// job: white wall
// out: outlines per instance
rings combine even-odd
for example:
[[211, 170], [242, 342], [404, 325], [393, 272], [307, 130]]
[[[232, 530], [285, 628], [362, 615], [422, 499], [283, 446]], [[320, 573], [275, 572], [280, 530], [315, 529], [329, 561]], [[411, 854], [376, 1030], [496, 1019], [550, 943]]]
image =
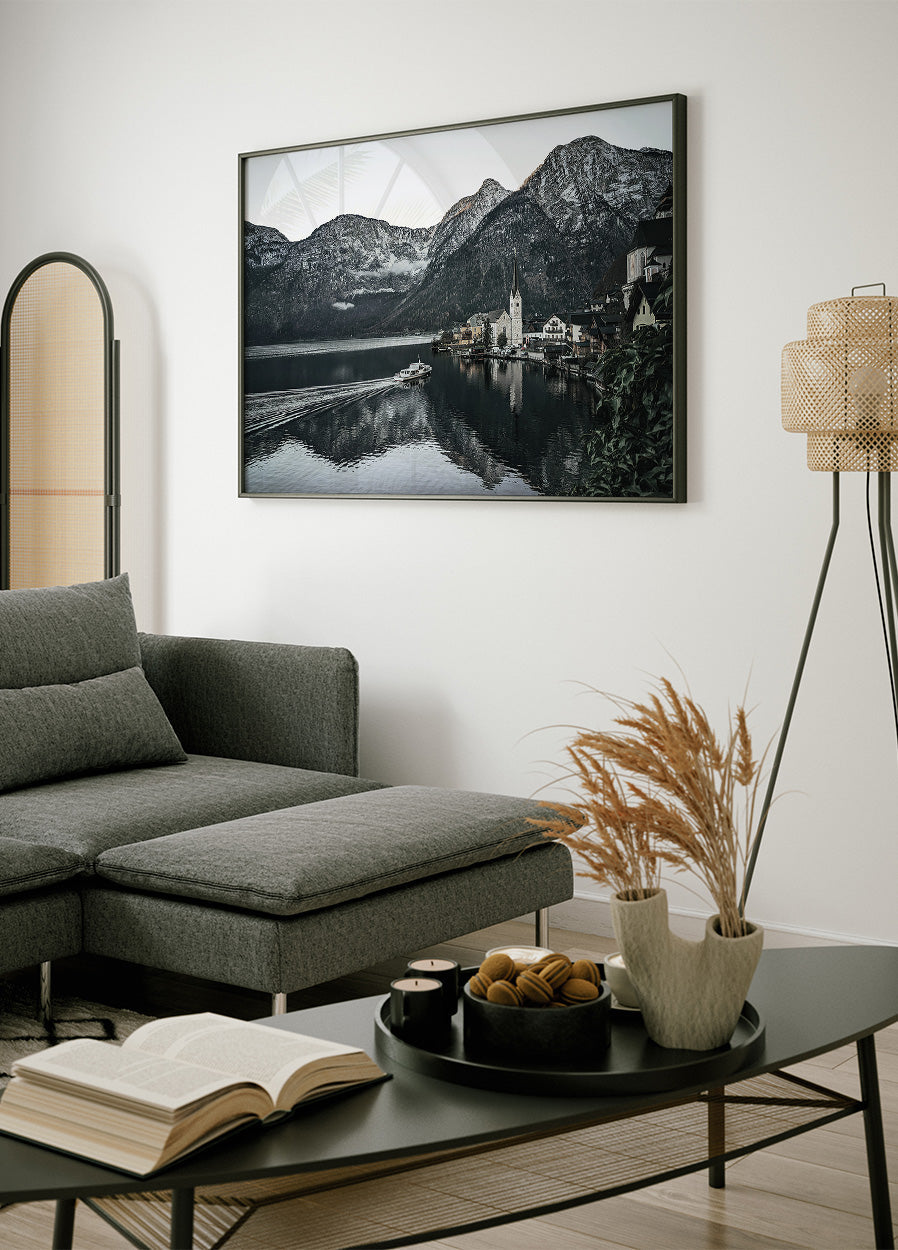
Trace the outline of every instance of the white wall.
[[[879, 279], [898, 291], [895, 236], [898, 7], [892, 3], [614, 2], [346, 0], [330, 5], [295, 0], [67, 2], [0, 0], [0, 96], [3, 185], [0, 278], [4, 290], [31, 256], [66, 248], [94, 262], [110, 285], [122, 347], [123, 565], [131, 573], [141, 626], [174, 632], [348, 645], [361, 661], [363, 772], [383, 779], [530, 794], [545, 776], [539, 761], [557, 755], [564, 735], [537, 727], [606, 717], [601, 704], [577, 693], [576, 681], [634, 696], [675, 657], [715, 718], [741, 695], [749, 672], [758, 739], [772, 735], [783, 712], [829, 523], [830, 479], [805, 470], [803, 440], [779, 428], [779, 362], [782, 343], [803, 336], [807, 305]], [[688, 96], [689, 262], [688, 505], [237, 499], [237, 156], [238, 152], [675, 92]], [[845, 480], [843, 533], [781, 775], [785, 796], [771, 818], [749, 910], [765, 924], [898, 942], [895, 900], [898, 768], [861, 513], [863, 480]], [[678, 907], [704, 906], [676, 891]]]

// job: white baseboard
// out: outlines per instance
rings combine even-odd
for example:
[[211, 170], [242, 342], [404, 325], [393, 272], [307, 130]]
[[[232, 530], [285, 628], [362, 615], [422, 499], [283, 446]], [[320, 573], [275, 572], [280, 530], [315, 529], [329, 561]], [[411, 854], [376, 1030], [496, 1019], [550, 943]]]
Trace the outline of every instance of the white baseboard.
[[[591, 934], [606, 938], [614, 938], [609, 901], [576, 894], [571, 900], [550, 907], [550, 931], [554, 928]], [[765, 946], [769, 948], [824, 945], [869, 944], [886, 944], [870, 939], [849, 935], [803, 930], [786, 926], [765, 925]], [[698, 940], [704, 932], [706, 915], [671, 909], [669, 916], [671, 930], [684, 938]]]

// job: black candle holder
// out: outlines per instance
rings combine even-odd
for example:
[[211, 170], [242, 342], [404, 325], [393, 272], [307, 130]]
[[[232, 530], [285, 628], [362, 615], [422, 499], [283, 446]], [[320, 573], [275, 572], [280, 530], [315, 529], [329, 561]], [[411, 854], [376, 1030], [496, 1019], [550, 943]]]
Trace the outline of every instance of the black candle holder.
[[448, 1040], [451, 1024], [451, 1017], [446, 1005], [445, 990], [441, 982], [433, 978], [417, 976], [409, 976], [391, 982], [390, 1001], [390, 1026], [393, 1033], [404, 1041], [417, 1046], [438, 1047]]
[[457, 1012], [461, 987], [460, 968], [457, 962], [448, 959], [430, 958], [420, 958], [409, 962], [406, 971], [406, 977], [429, 978], [437, 980], [443, 985], [446, 1008], [451, 1016]]

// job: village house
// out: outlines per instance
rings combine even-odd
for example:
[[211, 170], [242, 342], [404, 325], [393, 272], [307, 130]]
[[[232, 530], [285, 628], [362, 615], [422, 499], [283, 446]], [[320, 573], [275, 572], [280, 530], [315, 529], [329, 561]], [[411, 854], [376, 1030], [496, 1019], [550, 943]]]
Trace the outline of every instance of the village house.
[[545, 342], [549, 344], [563, 344], [566, 337], [566, 323], [557, 314], [553, 314], [543, 325], [541, 331], [542, 337]]

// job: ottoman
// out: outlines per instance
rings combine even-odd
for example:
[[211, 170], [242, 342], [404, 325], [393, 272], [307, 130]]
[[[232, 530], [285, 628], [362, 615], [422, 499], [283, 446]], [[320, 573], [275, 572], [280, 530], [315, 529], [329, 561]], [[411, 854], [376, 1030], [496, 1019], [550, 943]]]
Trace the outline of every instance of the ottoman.
[[573, 894], [571, 854], [561, 845], [545, 839], [529, 820], [545, 817], [545, 809], [534, 801], [499, 795], [410, 786], [394, 787], [305, 804], [107, 850], [96, 861], [97, 880], [83, 892], [85, 951], [260, 990], [273, 996], [273, 1011], [285, 1010], [286, 993], [560, 902]]

